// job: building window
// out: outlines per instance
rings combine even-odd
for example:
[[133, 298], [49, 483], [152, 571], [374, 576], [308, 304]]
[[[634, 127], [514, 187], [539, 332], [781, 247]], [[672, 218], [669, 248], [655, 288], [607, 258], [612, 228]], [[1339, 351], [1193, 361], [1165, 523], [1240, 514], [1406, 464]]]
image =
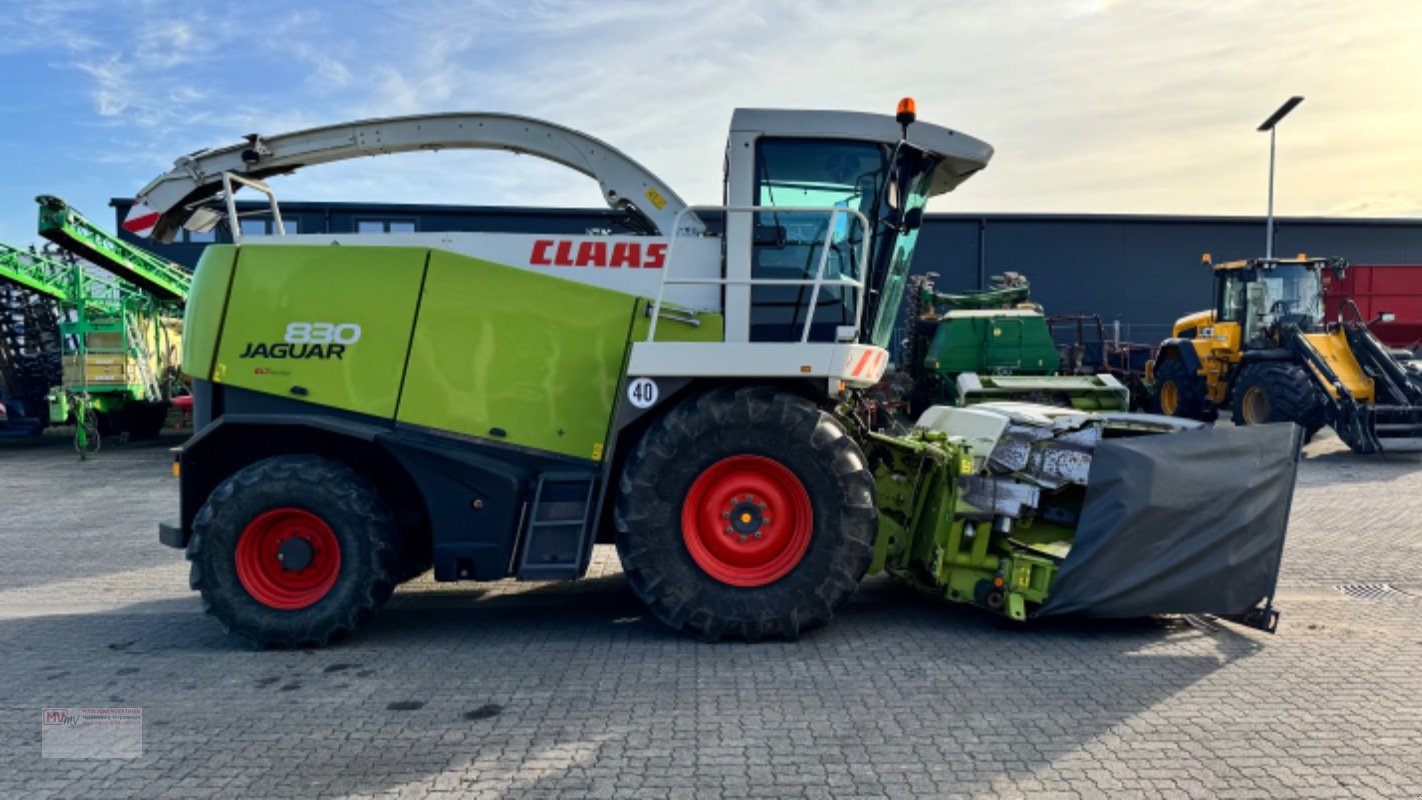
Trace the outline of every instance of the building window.
[[[245, 236], [265, 236], [277, 234], [275, 221], [269, 218], [248, 218], [240, 220], [241, 233]], [[294, 235], [300, 233], [300, 220], [296, 217], [283, 217], [283, 225], [286, 235]]]
[[356, 220], [356, 231], [361, 234], [372, 233], [414, 233], [417, 229], [414, 220], [371, 219], [367, 218]]

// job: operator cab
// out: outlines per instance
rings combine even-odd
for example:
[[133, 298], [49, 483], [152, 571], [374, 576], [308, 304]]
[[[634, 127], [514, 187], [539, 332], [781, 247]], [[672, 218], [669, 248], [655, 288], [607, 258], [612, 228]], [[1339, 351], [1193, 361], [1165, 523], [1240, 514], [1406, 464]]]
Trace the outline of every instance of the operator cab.
[[[841, 342], [866, 327], [859, 341], [886, 348], [893, 332], [925, 206], [931, 196], [947, 192], [982, 168], [991, 156], [991, 147], [962, 133], [914, 120], [909, 100], [895, 117], [850, 112], [738, 109], [733, 115], [727, 153], [726, 216], [727, 340], [764, 342], [799, 342], [807, 329], [809, 342]], [[848, 282], [863, 283], [863, 300]], [[817, 287], [805, 281], [836, 282]]]
[[1300, 257], [1293, 259], [1254, 259], [1213, 265], [1215, 273], [1217, 321], [1240, 324], [1243, 341], [1257, 346], [1277, 339], [1277, 326], [1284, 324], [1292, 325], [1305, 332], [1319, 331], [1324, 327], [1323, 288], [1326, 280], [1325, 271], [1341, 272], [1341, 262], [1336, 259]]

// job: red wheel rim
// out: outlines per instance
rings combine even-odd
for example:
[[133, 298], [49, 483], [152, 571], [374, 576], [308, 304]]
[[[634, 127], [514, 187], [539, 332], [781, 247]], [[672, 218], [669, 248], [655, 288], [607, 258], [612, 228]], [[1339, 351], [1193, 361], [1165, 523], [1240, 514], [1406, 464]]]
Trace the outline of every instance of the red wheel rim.
[[[341, 556], [339, 542], [329, 525], [317, 515], [303, 509], [283, 507], [265, 512], [250, 522], [239, 537], [236, 549], [236, 569], [239, 580], [251, 596], [263, 605], [282, 610], [294, 610], [309, 607], [324, 597], [334, 584], [340, 572]], [[289, 568], [288, 562], [298, 564], [298, 569]]]
[[752, 455], [736, 455], [710, 465], [693, 483], [682, 505], [682, 529], [684, 542], [693, 560], [707, 575], [732, 586], [755, 587], [770, 584], [792, 571], [807, 551], [813, 526], [813, 514], [809, 496], [799, 479], [788, 468], [773, 459]]

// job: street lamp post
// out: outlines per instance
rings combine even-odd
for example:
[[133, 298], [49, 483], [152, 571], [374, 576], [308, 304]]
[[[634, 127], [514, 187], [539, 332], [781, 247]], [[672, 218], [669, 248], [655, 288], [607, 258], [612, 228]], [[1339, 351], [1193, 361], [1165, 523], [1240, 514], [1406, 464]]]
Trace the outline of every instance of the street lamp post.
[[1274, 234], [1273, 206], [1275, 161], [1275, 128], [1280, 121], [1305, 99], [1300, 96], [1293, 96], [1282, 105], [1261, 124], [1257, 130], [1261, 132], [1266, 131], [1270, 132], [1270, 146], [1268, 196], [1268, 209], [1266, 227], [1266, 258], [1272, 258], [1273, 254]]

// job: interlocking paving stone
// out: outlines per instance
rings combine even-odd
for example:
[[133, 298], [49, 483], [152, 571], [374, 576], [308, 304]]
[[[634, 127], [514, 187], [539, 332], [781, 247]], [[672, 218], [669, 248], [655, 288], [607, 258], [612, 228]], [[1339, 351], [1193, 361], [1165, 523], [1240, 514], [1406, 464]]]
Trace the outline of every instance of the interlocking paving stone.
[[[316, 651], [259, 652], [227, 637], [189, 590], [183, 554], [158, 545], [154, 521], [177, 510], [167, 451], [178, 439], [111, 447], [81, 464], [60, 432], [0, 446], [0, 797], [140, 796], [347, 797], [1062, 797], [1418, 797], [1422, 783], [1422, 597], [1381, 602], [1348, 597], [1336, 586], [1383, 583], [1422, 596], [1422, 455], [1358, 458], [1326, 434], [1306, 448], [1281, 579], [1282, 628], [1277, 635], [1169, 620], [1058, 623], [1021, 630], [963, 608], [939, 605], [874, 578], [830, 626], [793, 642], [704, 644], [666, 632], [647, 616], [625, 586], [612, 547], [598, 547], [589, 579], [573, 584], [436, 584], [425, 578], [402, 587], [373, 623], [346, 644]], [[41, 707], [128, 704], [144, 708], [144, 756], [135, 760], [48, 760], [40, 758]]]

